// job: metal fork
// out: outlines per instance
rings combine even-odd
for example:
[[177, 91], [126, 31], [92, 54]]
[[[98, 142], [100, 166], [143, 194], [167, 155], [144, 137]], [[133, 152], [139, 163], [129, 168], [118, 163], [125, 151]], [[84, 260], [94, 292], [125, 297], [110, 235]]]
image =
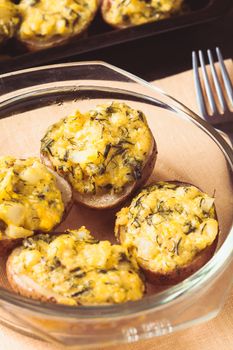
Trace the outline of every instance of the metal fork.
[[[200, 49], [197, 54], [194, 50], [192, 53], [192, 60], [196, 92], [199, 110], [200, 110], [200, 113], [205, 120], [217, 128], [224, 124], [229, 123], [233, 123], [233, 88], [225, 65], [223, 59], [220, 49], [217, 46], [216, 50], [220, 71], [220, 75], [223, 82], [224, 88], [221, 86], [220, 82], [215, 66], [212, 54], [210, 50], [207, 50], [207, 54], [210, 67], [210, 79], [208, 76], [203, 53]], [[198, 55], [199, 57], [200, 65], [203, 78], [203, 87], [202, 89], [201, 80], [198, 68]], [[214, 89], [212, 88], [210, 82], [211, 78], [213, 82]], [[208, 112], [207, 103], [209, 106], [209, 114]], [[204, 89], [206, 94], [206, 99], [204, 93]]]

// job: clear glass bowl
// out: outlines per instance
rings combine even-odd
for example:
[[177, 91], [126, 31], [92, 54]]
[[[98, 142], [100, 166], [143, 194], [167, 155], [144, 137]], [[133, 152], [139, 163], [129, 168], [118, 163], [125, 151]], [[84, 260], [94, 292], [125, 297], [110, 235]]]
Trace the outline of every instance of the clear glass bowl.
[[[85, 110], [100, 102], [120, 99], [139, 108], [145, 112], [158, 145], [158, 159], [150, 181], [161, 180], [178, 180], [195, 184], [211, 195], [215, 193], [217, 211], [221, 229], [218, 247], [215, 255], [205, 266], [183, 282], [164, 290], [148, 285], [147, 295], [140, 301], [120, 305], [87, 307], [74, 307], [44, 303], [19, 296], [12, 292], [7, 282], [5, 271], [5, 257], [1, 257], [0, 292], [0, 318], [1, 322], [21, 332], [77, 349], [124, 343], [164, 335], [207, 320], [217, 315], [222, 306], [232, 284], [233, 238], [232, 222], [233, 216], [233, 191], [232, 180], [233, 154], [231, 149], [218, 132], [187, 108], [155, 87], [132, 75], [108, 64], [97, 62], [84, 62], [50, 66], [10, 73], [0, 76], [0, 120], [1, 136], [0, 143], [1, 155], [12, 154], [18, 157], [24, 157], [38, 154], [40, 139], [48, 125], [77, 109]], [[97, 238], [114, 240], [113, 233], [115, 211], [96, 212], [76, 205], [58, 230], [86, 225]]]

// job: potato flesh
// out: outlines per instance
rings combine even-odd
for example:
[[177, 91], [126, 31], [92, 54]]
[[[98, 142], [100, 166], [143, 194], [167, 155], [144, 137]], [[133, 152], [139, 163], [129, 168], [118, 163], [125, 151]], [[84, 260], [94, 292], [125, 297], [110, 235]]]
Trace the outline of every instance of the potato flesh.
[[27, 237], [33, 234], [33, 230], [49, 231], [60, 222], [62, 216], [64, 211], [64, 206], [60, 191], [57, 186], [55, 178], [48, 170], [37, 158], [29, 158], [25, 160], [18, 160], [11, 157], [0, 157], [0, 204], [1, 238], [11, 238], [13, 239]]
[[158, 20], [169, 17], [175, 12], [180, 11], [183, 0], [153, 0], [149, 1], [137, 0], [128, 0], [124, 1], [120, 0], [105, 0], [103, 7], [103, 10], [105, 18], [110, 24], [118, 26], [123, 26], [138, 25], [149, 22]]
[[68, 0], [43, 0], [39, 1], [31, 0], [22, 0], [19, 6], [23, 16], [23, 21], [19, 33], [20, 38], [24, 40], [47, 41], [57, 37], [58, 36], [64, 37], [68, 36], [72, 36], [81, 32], [91, 20], [98, 7], [98, 0], [82, 0], [78, 1]]
[[215, 216], [214, 199], [193, 186], [184, 186], [161, 182], [145, 189], [134, 199], [128, 208], [123, 208], [117, 215], [115, 231], [123, 245], [133, 252], [136, 257], [139, 264], [144, 268], [153, 271], [165, 274], [174, 270], [178, 267], [185, 266], [192, 262], [197, 254], [212, 244], [218, 233], [218, 223]]
[[132, 108], [123, 103], [114, 102], [110, 104], [101, 105], [90, 111], [85, 113], [77, 112], [50, 127], [42, 141], [41, 148], [42, 154], [49, 158], [53, 166], [58, 173], [63, 174], [71, 184], [79, 193], [96, 194], [103, 192], [122, 193], [125, 186], [138, 180], [142, 175], [142, 170], [147, 160], [153, 145], [153, 138], [143, 113]]
[[143, 296], [144, 290], [144, 285], [138, 273], [138, 266], [134, 259], [131, 261], [126, 249], [118, 245], [112, 245], [107, 241], [97, 242], [84, 227], [82, 227], [78, 230], [69, 231], [59, 236], [50, 237], [46, 235], [30, 238], [24, 242], [24, 247], [19, 254], [13, 256], [11, 268], [18, 276], [26, 276], [33, 280], [36, 285], [40, 288], [47, 291], [47, 295], [56, 295], [57, 302], [72, 305], [87, 305], [119, 303], [125, 302], [131, 300], [138, 300]]
[[7, 0], [0, 0], [0, 43], [6, 39], [13, 37], [18, 26], [20, 21], [19, 14], [17, 10], [17, 8], [11, 1]]

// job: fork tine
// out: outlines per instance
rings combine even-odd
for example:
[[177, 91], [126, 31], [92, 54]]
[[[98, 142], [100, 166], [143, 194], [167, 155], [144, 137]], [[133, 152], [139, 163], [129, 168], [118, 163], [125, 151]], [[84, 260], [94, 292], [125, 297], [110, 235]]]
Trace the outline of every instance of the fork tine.
[[225, 113], [227, 109], [227, 106], [225, 102], [224, 95], [223, 95], [221, 86], [218, 78], [214, 64], [213, 58], [212, 54], [210, 50], [207, 50], [207, 53], [210, 65], [211, 72], [213, 79], [217, 94], [221, 108], [223, 113]]
[[199, 57], [201, 65], [203, 75], [204, 83], [208, 100], [210, 107], [212, 111], [213, 115], [217, 114], [217, 107], [214, 98], [211, 88], [209, 80], [206, 69], [205, 65], [204, 56], [201, 50], [199, 50]]
[[204, 97], [202, 91], [200, 80], [198, 69], [197, 56], [195, 51], [193, 51], [192, 54], [192, 61], [194, 76], [195, 88], [197, 96], [198, 105], [200, 112], [200, 114], [204, 117], [208, 116], [205, 104]]
[[216, 47], [216, 51], [219, 63], [222, 76], [225, 87], [227, 94], [228, 97], [233, 108], [233, 88], [227, 71], [225, 66], [221, 52], [219, 48], [220, 47]]

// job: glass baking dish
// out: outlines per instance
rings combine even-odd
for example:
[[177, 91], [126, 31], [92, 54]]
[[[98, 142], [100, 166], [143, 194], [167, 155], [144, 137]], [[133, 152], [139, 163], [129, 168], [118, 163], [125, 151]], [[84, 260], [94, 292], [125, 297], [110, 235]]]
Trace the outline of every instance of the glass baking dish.
[[[83, 36], [72, 42], [69, 42], [63, 45], [46, 49], [36, 52], [28, 53], [26, 49], [13, 39], [5, 46], [0, 51], [0, 73], [3, 73], [44, 64], [48, 63], [52, 63], [82, 54], [103, 48], [147, 37], [161, 34], [165, 32], [173, 31], [177, 29], [192, 26], [201, 23], [211, 21], [226, 14], [232, 6], [232, 0], [185, 0], [185, 4], [186, 10], [182, 13], [172, 17], [155, 22], [129, 28], [121, 29], [115, 29], [105, 23], [102, 18], [99, 11], [94, 21]], [[1, 52], [3, 56], [1, 60]]]
[[[111, 306], [75, 307], [45, 303], [15, 295], [10, 288], [5, 275], [5, 256], [0, 257], [0, 322], [22, 333], [76, 349], [102, 347], [122, 343], [127, 343], [149, 338], [162, 336], [208, 320], [216, 316], [221, 309], [232, 284], [233, 246], [233, 188], [232, 183], [233, 153], [230, 147], [218, 132], [186, 107], [154, 86], [122, 70], [102, 62], [84, 62], [49, 66], [15, 72], [0, 76], [0, 120], [1, 136], [0, 143], [1, 155], [11, 154], [18, 157], [38, 155], [39, 151], [40, 139], [48, 125], [77, 109], [85, 110], [103, 101], [122, 100], [144, 111], [158, 146], [158, 159], [149, 182], [160, 180], [176, 180], [192, 183], [211, 195], [215, 192], [217, 212], [221, 230], [216, 254], [206, 265], [190, 277], [179, 284], [164, 289], [147, 284], [147, 295], [140, 301]], [[114, 241], [113, 230], [116, 210], [96, 211], [75, 205], [67, 218], [57, 230], [85, 225], [98, 238]]]

